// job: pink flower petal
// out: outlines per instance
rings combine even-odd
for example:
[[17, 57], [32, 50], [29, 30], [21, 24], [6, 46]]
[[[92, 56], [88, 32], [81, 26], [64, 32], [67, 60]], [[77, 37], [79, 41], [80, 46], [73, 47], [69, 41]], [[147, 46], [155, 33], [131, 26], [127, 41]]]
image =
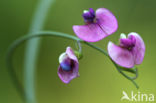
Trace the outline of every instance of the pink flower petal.
[[58, 71], [58, 75], [59, 77], [62, 81], [63, 82], [67, 84], [73, 79], [79, 76], [78, 69], [78, 67], [73, 68], [73, 70], [71, 71], [63, 71], [61, 67], [59, 65]]
[[107, 36], [109, 36], [105, 34], [99, 26], [98, 24], [94, 23], [95, 24], [91, 24], [79, 26], [73, 26], [73, 29], [77, 36], [81, 39], [88, 42], [95, 42], [100, 40]]
[[132, 50], [133, 56], [134, 56], [134, 60], [135, 64], [141, 64], [144, 58], [145, 50], [145, 45], [143, 40], [137, 33], [131, 32], [133, 33], [129, 33], [128, 36], [129, 37], [134, 36], [136, 40], [136, 42], [135, 46]]
[[118, 23], [116, 18], [108, 9], [102, 8], [98, 8], [100, 9], [97, 9], [96, 13], [96, 17], [98, 21], [98, 23], [105, 33], [107, 35], [109, 35], [113, 33], [117, 30], [118, 26]]
[[73, 79], [79, 76], [79, 65], [78, 60], [73, 51], [70, 47], [67, 47], [66, 52], [66, 53], [68, 57], [67, 59], [68, 59], [72, 60], [74, 64], [71, 71], [64, 71], [59, 65], [58, 70], [58, 74], [59, 78], [63, 81], [61, 82], [68, 83]]
[[66, 53], [70, 59], [72, 59], [77, 62], [78, 62], [78, 60], [73, 51], [71, 48], [72, 47], [67, 47], [66, 49]]
[[127, 68], [131, 68], [134, 67], [134, 60], [133, 56], [131, 52], [124, 48], [120, 48], [122, 47], [116, 45], [111, 42], [109, 42], [108, 45], [108, 51], [109, 55], [114, 62], [119, 65]]
[[96, 42], [100, 40], [101, 40], [109, 35], [110, 35], [116, 31], [118, 27], [118, 24], [116, 19], [114, 15], [108, 10], [104, 8], [99, 8], [98, 10], [97, 8], [96, 15], [96, 21], [95, 23], [91, 23], [84, 25], [77, 25], [73, 26], [73, 29], [76, 35], [81, 39], [88, 42]]

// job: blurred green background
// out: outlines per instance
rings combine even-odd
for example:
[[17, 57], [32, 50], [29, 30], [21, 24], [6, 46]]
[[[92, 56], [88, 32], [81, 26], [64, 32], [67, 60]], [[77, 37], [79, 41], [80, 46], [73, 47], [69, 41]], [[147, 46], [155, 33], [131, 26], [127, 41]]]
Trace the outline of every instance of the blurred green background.
[[[84, 57], [80, 62], [80, 77], [75, 79], [68, 85], [64, 84], [60, 80], [57, 75], [58, 59], [60, 53], [64, 52], [66, 47], [70, 46], [74, 47], [75, 45], [73, 41], [63, 39], [54, 37], [55, 38], [43, 38], [39, 55], [36, 74], [37, 74], [36, 90], [37, 98], [38, 103], [121, 103], [121, 102], [125, 103], [128, 101], [121, 101], [122, 93], [123, 90], [130, 94], [131, 91], [145, 93], [151, 93], [156, 95], [156, 60], [156, 33], [156, 1], [154, 0], [56, 0], [55, 4], [51, 7], [46, 22], [45, 26], [45, 30], [53, 30], [68, 33], [74, 35], [72, 28], [72, 25], [79, 24], [83, 24], [83, 20], [81, 16], [84, 9], [92, 8], [96, 9], [102, 7], [107, 8], [112, 11], [117, 18], [118, 19], [119, 27], [117, 32], [101, 41], [95, 44], [102, 48], [106, 50], [107, 44], [109, 40], [117, 42], [119, 37], [120, 33], [138, 32], [142, 37], [146, 45], [146, 52], [144, 60], [142, 64], [138, 66], [139, 70], [139, 78], [136, 80], [140, 87], [138, 91], [132, 83], [128, 80], [118, 73], [116, 69], [107, 57], [100, 53], [85, 45], [83, 45], [83, 49]], [[30, 25], [31, 19], [38, 0], [0, 0], [0, 103], [22, 103], [20, 97], [12, 84], [11, 80], [8, 74], [5, 63], [6, 50], [13, 41], [22, 36], [26, 34]], [[21, 81], [23, 81], [23, 64], [23, 57], [25, 48], [25, 45], [21, 45], [17, 50], [15, 54], [14, 63], [18, 74]]]

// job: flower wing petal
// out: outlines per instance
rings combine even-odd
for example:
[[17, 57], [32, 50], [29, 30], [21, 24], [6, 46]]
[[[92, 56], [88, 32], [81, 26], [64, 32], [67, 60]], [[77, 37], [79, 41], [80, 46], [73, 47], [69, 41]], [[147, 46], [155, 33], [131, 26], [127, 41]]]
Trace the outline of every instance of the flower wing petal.
[[61, 67], [59, 65], [58, 70], [58, 75], [59, 77], [62, 81], [63, 82], [67, 84], [73, 79], [79, 76], [78, 70], [78, 66], [72, 69], [74, 70], [70, 71], [63, 71]]
[[81, 39], [88, 42], [96, 42], [106, 37], [107, 36], [102, 30], [99, 26], [98, 24], [94, 23], [90, 24], [84, 25], [74, 25], [73, 28], [74, 31], [77, 36]]
[[72, 70], [70, 71], [64, 71], [59, 65], [58, 70], [58, 75], [59, 77], [62, 81], [63, 82], [67, 84], [68, 83], [73, 79], [79, 76], [79, 65], [78, 60], [73, 51], [70, 47], [67, 47], [66, 52], [66, 53], [68, 57], [68, 59], [72, 60], [73, 64], [72, 66]]
[[145, 52], [145, 45], [143, 39], [142, 40], [141, 35], [140, 37], [137, 33], [133, 32], [131, 33], [129, 33], [128, 37], [133, 36], [135, 37], [136, 41], [135, 46], [132, 50], [134, 58], [135, 64], [141, 64], [144, 58]]
[[121, 48], [121, 47], [116, 45], [111, 42], [109, 42], [108, 45], [108, 51], [109, 55], [114, 62], [119, 65], [123, 67], [130, 68], [134, 67], [134, 61], [133, 57], [132, 52], [128, 51], [127, 49]]

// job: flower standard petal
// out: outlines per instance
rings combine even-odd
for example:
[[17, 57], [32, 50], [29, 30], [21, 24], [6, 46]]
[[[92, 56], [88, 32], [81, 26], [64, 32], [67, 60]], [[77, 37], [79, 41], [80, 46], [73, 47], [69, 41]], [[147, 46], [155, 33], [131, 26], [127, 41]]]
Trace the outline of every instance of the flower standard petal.
[[109, 55], [114, 62], [119, 65], [127, 68], [132, 68], [134, 65], [134, 59], [132, 53], [128, 50], [124, 48], [120, 48], [122, 47], [116, 45], [111, 42], [109, 42], [108, 45], [108, 51]]
[[104, 32], [106, 36], [105, 37], [109, 35], [110, 35], [116, 31], [118, 27], [118, 23], [116, 17], [112, 14], [113, 13], [108, 10], [109, 9], [103, 8], [99, 8], [98, 10], [97, 8], [96, 15], [97, 23], [98, 23], [100, 27]]
[[[74, 53], [70, 47], [67, 47], [66, 52], [59, 56], [63, 58], [63, 61], [62, 59], [58, 59], [63, 62], [60, 63], [60, 66], [58, 68], [58, 74], [59, 78], [63, 81], [61, 82], [68, 83], [73, 79], [79, 76], [79, 71], [78, 73], [79, 67], [79, 65], [77, 57], [74, 55]], [[62, 64], [65, 63], [66, 63], [66, 61], [70, 61], [66, 64]]]
[[[95, 16], [96, 17], [92, 19], [94, 20], [90, 20], [90, 14], [89, 16], [88, 14], [89, 18], [88, 16], [89, 19], [87, 19], [86, 14], [84, 20], [87, 21], [85, 25], [74, 25], [73, 28], [74, 31], [77, 36], [81, 39], [88, 42], [96, 42], [100, 40], [101, 40], [109, 35], [110, 35], [116, 31], [118, 27], [118, 24], [116, 19], [114, 15], [108, 10], [104, 8], [101, 8], [97, 9]], [[89, 22], [92, 21], [94, 22]], [[91, 12], [90, 10], [89, 12]]]
[[129, 33], [128, 37], [130, 38], [134, 37], [136, 41], [135, 46], [132, 50], [132, 51], [134, 58], [135, 64], [141, 64], [144, 58], [145, 52], [145, 45], [143, 39], [142, 40], [141, 36], [134, 32], [130, 33]]

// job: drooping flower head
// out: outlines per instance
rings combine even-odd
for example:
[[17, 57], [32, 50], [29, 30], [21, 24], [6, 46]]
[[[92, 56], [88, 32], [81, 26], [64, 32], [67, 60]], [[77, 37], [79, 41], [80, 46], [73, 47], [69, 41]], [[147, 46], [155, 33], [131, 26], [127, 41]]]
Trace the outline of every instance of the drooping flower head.
[[58, 68], [58, 74], [59, 78], [63, 81], [61, 82], [68, 83], [73, 79], [79, 76], [79, 64], [78, 60], [73, 51], [70, 47], [67, 47], [66, 50], [66, 52], [62, 53], [59, 58], [59, 62], [60, 64]]
[[74, 25], [73, 28], [74, 31], [77, 36], [81, 39], [88, 42], [96, 42], [100, 40], [101, 40], [109, 35], [110, 35], [116, 31], [118, 27], [117, 19], [115, 17], [110, 11], [104, 8], [100, 8], [96, 10], [96, 12], [91, 8], [87, 11], [88, 10], [84, 10], [83, 16], [82, 14], [85, 24], [86, 25]]
[[121, 34], [120, 39], [120, 45], [116, 45], [111, 42], [108, 43], [108, 51], [109, 55], [114, 62], [119, 65], [123, 67], [130, 68], [134, 67], [134, 65], [141, 64], [144, 58], [145, 50], [145, 45], [143, 40], [139, 35], [139, 34], [132, 32], [133, 33], [129, 33], [127, 39], [125, 34]]

